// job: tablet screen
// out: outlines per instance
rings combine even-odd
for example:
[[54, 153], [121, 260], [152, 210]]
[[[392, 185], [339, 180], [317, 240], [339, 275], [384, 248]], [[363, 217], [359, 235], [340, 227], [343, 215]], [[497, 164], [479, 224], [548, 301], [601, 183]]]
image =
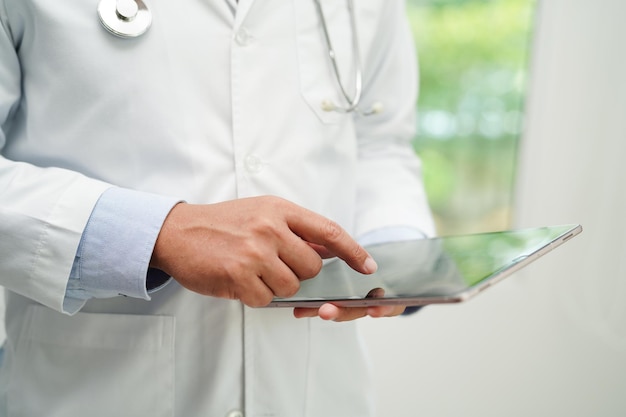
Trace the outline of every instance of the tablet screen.
[[[409, 305], [420, 305], [463, 301], [487, 286], [507, 276], [578, 234], [583, 229], [578, 225], [563, 225], [528, 229], [443, 237], [378, 244], [366, 248], [378, 264], [378, 272], [365, 276], [353, 270], [340, 260], [333, 260], [327, 263], [316, 277], [302, 282], [298, 294], [289, 298], [276, 298], [269, 306], [317, 306], [329, 301], [342, 305], [404, 304]], [[380, 296], [382, 288], [384, 296]]]

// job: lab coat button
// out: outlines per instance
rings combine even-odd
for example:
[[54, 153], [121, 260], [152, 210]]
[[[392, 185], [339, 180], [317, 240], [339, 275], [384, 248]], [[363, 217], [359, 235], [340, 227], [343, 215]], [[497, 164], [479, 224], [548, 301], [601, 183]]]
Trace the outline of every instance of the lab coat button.
[[247, 30], [246, 28], [240, 28], [235, 36], [235, 40], [239, 46], [247, 46], [251, 44], [254, 38], [253, 37]]
[[230, 411], [226, 416], [227, 417], [244, 417], [244, 413], [242, 411], [238, 410], [232, 410], [234, 411]]
[[262, 171], [264, 167], [264, 164], [260, 157], [254, 154], [251, 154], [245, 157], [244, 163], [247, 171], [254, 174]]

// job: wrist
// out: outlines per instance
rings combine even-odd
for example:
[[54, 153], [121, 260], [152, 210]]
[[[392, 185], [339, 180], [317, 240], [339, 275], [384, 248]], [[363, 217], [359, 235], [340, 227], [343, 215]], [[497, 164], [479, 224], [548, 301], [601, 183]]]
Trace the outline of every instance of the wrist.
[[180, 213], [188, 204], [183, 202], [179, 202], [170, 210], [163, 223], [156, 239], [149, 265], [150, 268], [159, 269], [167, 273], [169, 273], [167, 265], [168, 265], [169, 252], [174, 244], [174, 238], [180, 234]]

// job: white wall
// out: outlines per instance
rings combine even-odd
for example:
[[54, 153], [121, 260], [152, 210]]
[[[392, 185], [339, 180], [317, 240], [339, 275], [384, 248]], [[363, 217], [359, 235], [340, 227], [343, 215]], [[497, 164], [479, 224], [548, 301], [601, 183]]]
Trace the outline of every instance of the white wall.
[[380, 417], [398, 415], [443, 417], [626, 416], [626, 0], [546, 0], [540, 3], [535, 38], [526, 134], [523, 140], [515, 224], [520, 227], [576, 222], [584, 225], [583, 235], [464, 305], [430, 307], [411, 318], [382, 321], [370, 320], [362, 323], [372, 350], [380, 397]]

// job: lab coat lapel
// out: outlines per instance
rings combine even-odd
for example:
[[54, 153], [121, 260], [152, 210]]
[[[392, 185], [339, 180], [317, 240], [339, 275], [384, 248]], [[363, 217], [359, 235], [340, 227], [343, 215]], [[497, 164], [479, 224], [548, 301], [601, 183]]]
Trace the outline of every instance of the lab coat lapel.
[[235, 19], [234, 28], [236, 30], [242, 25], [245, 19], [248, 15], [252, 7], [256, 0], [238, 0], [236, 7]]
[[238, 1], [236, 0], [225, 0], [225, 1], [233, 15], [234, 16], [236, 12]]

